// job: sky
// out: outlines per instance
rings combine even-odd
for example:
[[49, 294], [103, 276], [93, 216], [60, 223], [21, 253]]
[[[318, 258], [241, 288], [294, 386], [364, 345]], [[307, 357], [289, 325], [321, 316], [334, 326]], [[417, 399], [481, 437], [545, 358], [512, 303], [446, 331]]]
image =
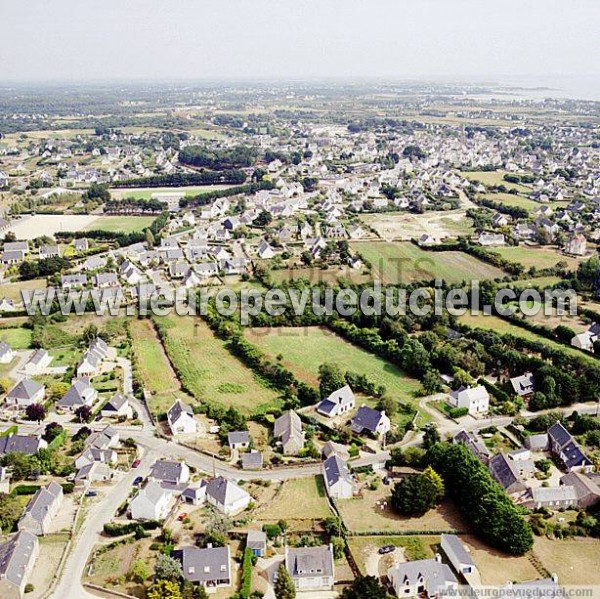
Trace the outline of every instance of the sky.
[[0, 0], [0, 83], [16, 81], [42, 81], [276, 79], [359, 78], [495, 80], [501, 77], [533, 83], [564, 78], [598, 86], [600, 75], [600, 0]]

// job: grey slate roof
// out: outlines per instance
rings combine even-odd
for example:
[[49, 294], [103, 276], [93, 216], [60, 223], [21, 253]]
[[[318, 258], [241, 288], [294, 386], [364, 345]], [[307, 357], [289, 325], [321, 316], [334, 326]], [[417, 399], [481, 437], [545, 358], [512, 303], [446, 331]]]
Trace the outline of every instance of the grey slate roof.
[[452, 572], [449, 566], [434, 559], [426, 559], [409, 562], [399, 563], [389, 570], [394, 570], [396, 580], [399, 585], [403, 585], [407, 580], [412, 586], [419, 580], [421, 576], [431, 584], [438, 582], [438, 588], [442, 588], [445, 582], [457, 583], [457, 579]]
[[267, 540], [267, 536], [265, 532], [253, 530], [248, 530], [247, 537], [246, 546], [252, 549], [262, 550], [266, 549]]
[[518, 473], [512, 461], [507, 458], [504, 454], [500, 453], [492, 457], [489, 463], [489, 470], [495, 480], [505, 489], [506, 489], [519, 482]]
[[18, 587], [22, 584], [27, 569], [34, 556], [36, 546], [38, 542], [37, 537], [28, 531], [22, 530], [6, 542], [0, 546], [0, 579], [4, 578], [8, 580]]
[[347, 464], [338, 456], [334, 454], [324, 462], [324, 475], [327, 481], [328, 486], [334, 485], [340, 480], [347, 480], [348, 482], [352, 482], [352, 476]]
[[175, 481], [180, 479], [183, 468], [183, 463], [178, 461], [157, 460], [152, 467], [150, 475], [153, 479], [168, 481]]
[[449, 547], [455, 556], [461, 564], [470, 565], [475, 566], [472, 556], [467, 552], [464, 546], [460, 540], [456, 535], [450, 534], [441, 534], [441, 540], [445, 542]]
[[40, 384], [30, 379], [24, 379], [16, 385], [8, 392], [7, 396], [12, 398], [23, 399], [30, 399], [44, 387]]
[[118, 392], [116, 395], [103, 406], [102, 411], [113, 411], [117, 412], [128, 400], [128, 398]]
[[9, 453], [23, 453], [27, 455], [33, 455], [37, 453], [40, 447], [40, 438], [33, 435], [21, 435], [16, 434], [0, 438], [0, 456]]
[[352, 424], [351, 426], [352, 430], [358, 433], [362, 432], [363, 430], [367, 430], [372, 433], [375, 433], [381, 418], [381, 412], [367, 406], [361, 406], [356, 413], [352, 420]]
[[248, 431], [232, 431], [228, 433], [228, 445], [231, 446], [234, 444], [248, 444], [250, 441], [250, 437]]
[[39, 522], [43, 521], [47, 511], [50, 507], [62, 494], [62, 489], [60, 485], [53, 481], [47, 487], [38, 489], [35, 494], [26, 507], [23, 517], [27, 515]]
[[181, 562], [183, 571], [184, 578], [192, 582], [198, 582], [203, 583], [209, 581], [224, 580], [230, 578], [230, 560], [229, 547], [198, 548], [190, 546], [173, 551], [173, 557]]
[[334, 572], [333, 565], [333, 555], [330, 546], [323, 546], [321, 547], [314, 547], [286, 548], [286, 567], [291, 576], [297, 578], [312, 578], [316, 576], [325, 577], [332, 577]]

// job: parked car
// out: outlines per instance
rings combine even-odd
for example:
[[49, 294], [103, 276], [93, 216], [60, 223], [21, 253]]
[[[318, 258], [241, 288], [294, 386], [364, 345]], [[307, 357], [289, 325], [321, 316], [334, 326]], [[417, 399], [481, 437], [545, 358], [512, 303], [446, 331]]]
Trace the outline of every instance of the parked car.
[[136, 459], [132, 464], [132, 468], [136, 468], [140, 465], [141, 461], [142, 460]]
[[143, 480], [143, 477], [139, 476], [135, 478], [133, 482], [133, 485], [136, 486], [140, 485]]
[[85, 493], [86, 498], [87, 497], [96, 497], [97, 495], [97, 491], [93, 490], [90, 490]]
[[386, 545], [379, 548], [378, 552], [382, 555], [394, 552], [396, 548], [395, 545]]
[[390, 483], [390, 478], [387, 476], [383, 478], [383, 484], [385, 485], [389, 485]]
[[178, 520], [181, 521], [185, 520], [188, 516], [188, 513], [184, 513], [186, 512], [182, 513], [178, 516]]

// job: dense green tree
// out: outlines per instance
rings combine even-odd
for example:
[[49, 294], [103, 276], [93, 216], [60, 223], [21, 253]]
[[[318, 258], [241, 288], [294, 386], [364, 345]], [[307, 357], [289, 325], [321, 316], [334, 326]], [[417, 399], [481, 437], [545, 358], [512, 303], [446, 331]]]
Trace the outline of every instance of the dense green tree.
[[391, 503], [393, 509], [400, 514], [410, 516], [420, 516], [434, 507], [436, 503], [438, 490], [430, 478], [422, 474], [418, 474], [404, 477], [400, 482], [396, 483], [392, 492]]
[[274, 591], [276, 599], [295, 599], [296, 595], [295, 587], [292, 579], [284, 563], [281, 563], [278, 569], [276, 580], [274, 584]]
[[345, 378], [338, 364], [327, 362], [319, 365], [319, 392], [322, 398], [326, 398], [333, 392], [346, 385]]
[[340, 599], [390, 599], [390, 595], [386, 591], [377, 578], [373, 576], [358, 576], [350, 586], [346, 587], [340, 595]]
[[157, 557], [155, 565], [155, 579], [159, 580], [180, 581], [183, 575], [181, 564], [178, 560], [170, 556], [160, 553]]

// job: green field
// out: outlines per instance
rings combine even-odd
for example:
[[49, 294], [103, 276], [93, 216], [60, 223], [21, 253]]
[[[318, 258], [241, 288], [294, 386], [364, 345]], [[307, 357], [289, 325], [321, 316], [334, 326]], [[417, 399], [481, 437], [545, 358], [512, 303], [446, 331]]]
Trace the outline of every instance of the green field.
[[506, 275], [502, 270], [459, 251], [429, 252], [422, 249], [412, 243], [376, 242], [356, 242], [351, 244], [352, 249], [357, 252], [372, 264], [374, 277], [378, 278], [385, 284], [407, 284], [417, 281], [428, 281], [436, 277], [444, 279], [450, 283], [459, 283], [465, 280], [502, 278]]
[[31, 330], [23, 328], [14, 328], [10, 329], [0, 329], [0, 341], [6, 343], [14, 350], [18, 350], [29, 349], [31, 342]]
[[491, 330], [501, 334], [509, 333], [517, 337], [521, 337], [533, 341], [537, 341], [554, 348], [559, 349], [567, 353], [580, 358], [586, 359], [592, 362], [597, 363], [596, 359], [590, 355], [589, 358], [584, 352], [569, 346], [538, 335], [526, 329], [515, 325], [497, 316], [485, 316], [481, 314], [466, 314], [459, 317], [460, 321], [468, 326]]
[[130, 198], [132, 197], [140, 199], [151, 199], [153, 194], [184, 193], [188, 196], [192, 196], [196, 195], [230, 188], [232, 185], [207, 185], [205, 186], [167, 187], [151, 187], [129, 188], [115, 188], [110, 190], [112, 196], [116, 199]]
[[520, 184], [516, 184], [505, 181], [504, 178], [506, 171], [470, 171], [468, 172], [462, 172], [460, 175], [471, 181], [478, 181], [487, 186], [503, 185], [508, 189], [515, 189], [521, 193], [531, 193], [531, 188]]
[[566, 256], [553, 248], [545, 247], [530, 247], [523, 245], [512, 247], [503, 247], [493, 248], [492, 251], [513, 262], [520, 263], [527, 269], [534, 267], [539, 270], [554, 267], [559, 262], [565, 262], [570, 270], [576, 270], [579, 263], [583, 258], [578, 259], [571, 256]]
[[515, 207], [522, 208], [531, 212], [540, 207], [539, 203], [519, 195], [515, 195], [506, 193], [485, 193], [483, 197], [510, 207]]
[[171, 316], [156, 318], [156, 322], [167, 330], [167, 337], [165, 348], [171, 362], [179, 373], [185, 386], [198, 401], [205, 400], [228, 407], [232, 406], [246, 413], [260, 412], [280, 404], [277, 393], [268, 387], [227, 350], [223, 341], [215, 337], [205, 322], [198, 318]]
[[328, 330], [316, 327], [286, 327], [280, 328], [261, 329], [257, 328], [246, 330], [248, 339], [273, 358], [279, 355], [283, 356], [282, 363], [288, 368], [301, 380], [314, 385], [318, 384], [318, 367], [325, 362], [336, 362], [344, 370], [366, 375], [377, 384], [385, 385], [389, 396], [406, 401], [412, 399], [414, 393], [420, 389], [420, 382], [407, 375], [390, 363], [347, 342], [337, 335]]
[[84, 230], [102, 230], [110, 232], [120, 232], [124, 233], [141, 232], [150, 226], [155, 219], [153, 216], [101, 216], [86, 227]]

